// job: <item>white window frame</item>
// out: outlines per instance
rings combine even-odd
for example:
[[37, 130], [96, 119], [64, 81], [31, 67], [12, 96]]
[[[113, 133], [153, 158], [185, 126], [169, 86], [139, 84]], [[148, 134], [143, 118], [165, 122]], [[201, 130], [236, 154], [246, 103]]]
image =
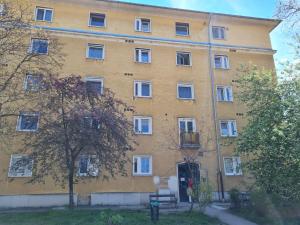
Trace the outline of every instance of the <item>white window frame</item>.
[[[217, 100], [220, 102], [233, 102], [233, 93], [232, 86], [227, 86], [217, 85], [216, 92], [217, 96]], [[224, 100], [220, 99], [219, 96], [218, 91], [219, 89], [223, 89], [222, 90], [224, 96]], [[230, 99], [227, 94], [227, 90], [229, 90], [230, 94], [230, 98], [231, 97]]]
[[[33, 38], [31, 38], [31, 44], [29, 50], [30, 53], [33, 54], [44, 55], [48, 55], [49, 51], [49, 40], [47, 39]], [[33, 52], [33, 44], [34, 40], [44, 41], [47, 42], [47, 51], [48, 52], [44, 53]]]
[[[226, 38], [226, 28], [222, 26], [212, 26], [211, 31], [211, 32], [213, 39], [218, 40], [225, 40]], [[213, 34], [213, 29], [218, 29], [218, 37], [214, 37]], [[223, 38], [219, 36], [221, 36], [221, 30], [223, 30], [224, 36]]]
[[[44, 22], [46, 22], [51, 23], [53, 20], [54, 14], [54, 10], [51, 8], [43, 7], [39, 7], [37, 6], [35, 10], [35, 21]], [[44, 11], [43, 20], [38, 20], [37, 17], [38, 14], [37, 13], [39, 9], [45, 10]], [[52, 12], [51, 20], [50, 21], [46, 20], [45, 21], [46, 11], [47, 10]]]
[[187, 132], [187, 122], [192, 122], [193, 126], [193, 132], [196, 132], [197, 131], [196, 122], [195, 118], [186, 118], [180, 117], [182, 118], [178, 118], [178, 122], [179, 134], [181, 131], [180, 126], [180, 122], [185, 122], [185, 132]]
[[[18, 131], [27, 132], [37, 132], [39, 127], [40, 115], [40, 113], [38, 112], [20, 112], [19, 117], [18, 115], [17, 126], [16, 130]], [[26, 115], [24, 116], [28, 115], [30, 116], [34, 115], [38, 116], [37, 127], [38, 128], [34, 130], [22, 129], [21, 128], [21, 122], [22, 116]]]
[[[237, 125], [236, 120], [220, 120], [219, 123], [220, 133], [221, 137], [237, 137], [238, 135]], [[222, 123], [227, 123], [227, 125], [228, 135], [226, 135], [222, 134]], [[235, 132], [236, 130], [235, 135], [233, 132], [231, 128], [231, 124], [235, 125], [234, 126]]]
[[[94, 166], [95, 165], [91, 164], [91, 158], [93, 158], [98, 161], [97, 156], [95, 155], [81, 155], [79, 156], [78, 165], [78, 173], [77, 171], [78, 176], [83, 177], [97, 177], [99, 174], [99, 168]], [[80, 173], [80, 163], [81, 157], [88, 157], [87, 168], [88, 172], [86, 173]], [[92, 173], [88, 171], [90, 170], [92, 170], [90, 169], [95, 170]], [[92, 174], [93, 173], [95, 174]]]
[[[132, 170], [133, 176], [152, 176], [152, 167], [153, 169], [152, 160], [152, 156], [150, 155], [134, 155], [133, 157]], [[141, 170], [142, 166], [141, 165], [141, 159], [144, 158], [148, 158], [149, 160], [149, 173], [142, 173]], [[137, 172], [134, 171], [135, 168], [134, 167], [135, 159], [137, 159]]]
[[[178, 66], [191, 67], [192, 65], [192, 56], [191, 52], [177, 51], [176, 54], [176, 65]], [[178, 54], [188, 54], [189, 55], [190, 63], [189, 65], [182, 64], [178, 64], [178, 62], [177, 58]]]
[[[27, 170], [28, 173], [23, 174], [25, 175], [13, 175], [11, 170], [13, 161], [13, 158], [19, 158], [28, 157], [28, 155], [22, 154], [14, 154], [12, 155], [11, 155], [8, 171], [8, 177], [17, 178], [21, 178], [32, 177], [32, 169], [29, 171]], [[32, 167], [33, 167], [33, 159], [31, 159], [31, 167]], [[25, 171], [26, 172], [26, 169], [24, 169]]]
[[33, 89], [28, 89], [28, 77], [40, 77], [43, 75], [40, 75], [32, 73], [26, 73], [24, 81], [24, 90], [28, 92], [36, 92], [40, 90], [41, 89], [40, 85], [37, 89], [31, 90]]
[[[235, 156], [233, 157], [224, 157], [223, 160], [224, 168], [224, 172], [226, 176], [242, 176], [243, 174], [241, 166], [241, 161], [240, 157]], [[233, 163], [233, 171], [232, 173], [228, 173], [226, 170], [225, 160], [227, 159], [231, 159]], [[239, 172], [237, 172], [237, 169], [239, 165]]]
[[[87, 44], [86, 53], [86, 58], [92, 60], [104, 60], [105, 58], [105, 46], [101, 44], [95, 44], [89, 43]], [[89, 53], [90, 47], [99, 48], [99, 49], [102, 48], [102, 58], [99, 58], [89, 57]]]
[[[221, 55], [218, 54], [214, 55], [214, 63], [215, 69], [223, 69], [227, 70], [230, 69], [229, 57], [226, 55]], [[216, 58], [221, 58], [221, 67], [217, 67], [216, 64]]]
[[[195, 99], [194, 90], [194, 85], [190, 83], [178, 83], [177, 86], [177, 98], [183, 100], [193, 100]], [[191, 98], [181, 98], [179, 94], [179, 87], [189, 87], [191, 88], [191, 92], [192, 96]]]
[[104, 79], [100, 77], [85, 77], [84, 80], [84, 82], [101, 82], [101, 93], [100, 93], [102, 96], [104, 89]]
[[[134, 97], [143, 98], [152, 98], [152, 85], [151, 81], [134, 81]], [[142, 86], [143, 84], [148, 84], [149, 86], [150, 92], [149, 94], [151, 95], [147, 96], [143, 96], [142, 93]], [[137, 85], [138, 86], [137, 88], [139, 89], [136, 89], [136, 87]]]
[[[152, 135], [152, 117], [144, 116], [134, 116], [133, 118], [134, 132], [135, 134], [140, 135]], [[142, 126], [141, 121], [142, 119], [146, 119], [149, 120], [149, 130], [147, 133], [140, 131], [142, 130]], [[140, 121], [138, 122], [138, 126], [139, 132], [136, 132], [135, 130], [136, 120]]]
[[[143, 64], [150, 64], [152, 60], [151, 51], [151, 49], [141, 48], [135, 48], [134, 54], [134, 58], [135, 62]], [[142, 59], [142, 52], [148, 52], [148, 60], [149, 58], [148, 62], [143, 62]], [[138, 61], [137, 58], [137, 50], [138, 52]]]
[[[93, 12], [89, 12], [89, 16], [88, 25], [90, 27], [102, 28], [106, 28], [107, 22], [107, 15], [105, 13]], [[93, 14], [104, 15], [104, 26], [100, 26], [92, 25], [91, 22], [91, 17], [92, 19], [91, 15]]]
[[[190, 24], [189, 23], [181, 22], [176, 22], [175, 25], [175, 30], [176, 36], [190, 36]], [[178, 34], [177, 31], [177, 25], [183, 27], [185, 25], [187, 25], [187, 34]]]
[[[152, 23], [151, 19], [147, 18], [136, 18], [135, 21], [134, 28], [135, 26], [135, 31], [139, 32], [150, 33], [152, 32]], [[147, 31], [143, 30], [142, 21], [144, 20], [149, 20], [149, 30]], [[139, 23], [139, 28], [137, 25], [138, 21]]]

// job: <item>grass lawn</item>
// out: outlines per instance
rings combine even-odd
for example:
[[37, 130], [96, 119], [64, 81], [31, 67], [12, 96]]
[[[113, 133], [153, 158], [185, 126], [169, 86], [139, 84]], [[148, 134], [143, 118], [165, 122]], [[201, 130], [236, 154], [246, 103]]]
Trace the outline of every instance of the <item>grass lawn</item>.
[[[0, 213], [0, 225], [116, 225], [114, 224], [110, 224], [105, 222], [103, 215], [120, 215], [122, 221], [118, 225], [154, 225], [150, 220], [149, 212], [141, 211], [105, 211], [101, 213], [99, 210], [52, 210], [47, 212], [23, 213]], [[168, 214], [160, 214], [160, 221], [155, 225], [219, 225], [223, 224], [216, 219], [211, 218], [199, 213], [194, 212], [190, 214], [186, 213]]]
[[284, 218], [280, 217], [276, 218], [268, 218], [264, 216], [260, 216], [255, 213], [256, 212], [251, 211], [248, 209], [240, 209], [238, 210], [232, 210], [231, 212], [234, 214], [247, 219], [250, 221], [252, 221], [260, 225], [300, 225], [300, 215], [296, 218]]

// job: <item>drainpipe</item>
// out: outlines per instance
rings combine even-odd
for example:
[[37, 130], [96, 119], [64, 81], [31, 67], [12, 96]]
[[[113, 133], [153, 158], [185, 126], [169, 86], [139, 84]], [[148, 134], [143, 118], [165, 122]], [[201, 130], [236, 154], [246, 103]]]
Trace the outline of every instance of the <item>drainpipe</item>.
[[[214, 70], [214, 66], [212, 58], [213, 56], [212, 51], [211, 32], [212, 28], [211, 23], [212, 15], [210, 12], [209, 16], [208, 29], [208, 44], [209, 70], [209, 74], [211, 81], [211, 85], [212, 105], [214, 127], [216, 144], [218, 168], [217, 169], [217, 178], [218, 190], [219, 200], [225, 201], [224, 200], [224, 186], [222, 172], [221, 159], [221, 155], [219, 139], [218, 130], [218, 117], [216, 107], [216, 98], [215, 87]], [[220, 199], [220, 187], [221, 189], [221, 195], [222, 197]]]

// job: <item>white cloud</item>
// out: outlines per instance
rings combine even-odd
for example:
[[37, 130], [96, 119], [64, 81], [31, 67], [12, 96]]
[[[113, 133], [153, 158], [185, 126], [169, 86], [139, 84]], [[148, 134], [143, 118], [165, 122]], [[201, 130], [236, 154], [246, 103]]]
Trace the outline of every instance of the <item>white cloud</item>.
[[200, 3], [201, 5], [202, 0], [170, 0], [170, 3], [172, 7], [186, 9], [191, 9], [200, 8], [199, 5]]

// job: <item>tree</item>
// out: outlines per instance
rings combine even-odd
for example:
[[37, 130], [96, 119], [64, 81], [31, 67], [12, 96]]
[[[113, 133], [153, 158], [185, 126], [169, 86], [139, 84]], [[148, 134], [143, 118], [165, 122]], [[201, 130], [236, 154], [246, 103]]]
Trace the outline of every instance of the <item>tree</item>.
[[300, 200], [300, 185], [299, 181], [300, 171], [300, 74], [299, 72], [300, 66], [299, 62], [285, 69], [284, 75], [285, 79], [278, 82], [273, 72], [260, 69], [256, 67], [244, 67], [240, 74], [240, 78], [238, 82], [240, 91], [239, 99], [247, 106], [247, 113], [248, 123], [239, 136], [237, 144], [237, 151], [248, 159], [245, 165], [254, 176], [256, 180], [256, 184], [268, 193], [273, 193], [278, 194], [282, 197], [289, 200], [296, 199]]
[[[8, 132], [9, 127], [14, 127], [9, 125], [8, 124], [13, 120], [10, 118], [19, 116], [19, 111], [24, 109], [28, 103], [33, 104], [36, 95], [30, 95], [30, 93], [24, 91], [24, 80], [27, 73], [35, 75], [42, 75], [45, 79], [50, 74], [54, 74], [60, 69], [63, 58], [63, 54], [61, 54], [61, 46], [55, 38], [51, 36], [45, 31], [34, 29], [34, 24], [32, 21], [32, 10], [31, 6], [27, 1], [19, 0], [0, 0], [0, 7], [2, 10], [0, 16], [0, 102], [0, 136]], [[30, 42], [31, 38], [35, 38], [44, 40], [48, 40], [47, 54], [41, 54], [33, 49]], [[2, 138], [1, 143], [3, 144], [6, 138]]]
[[283, 20], [287, 20], [291, 21], [293, 26], [295, 26], [299, 23], [300, 11], [300, 4], [299, 0], [281, 0], [279, 2], [275, 16], [278, 18]]
[[79, 172], [84, 176], [98, 176], [99, 171], [102, 177], [107, 179], [111, 176], [113, 177], [117, 174], [126, 175], [126, 164], [129, 160], [127, 156], [127, 152], [132, 151], [135, 143], [132, 139], [132, 124], [127, 118], [123, 110], [129, 107], [120, 100], [116, 99], [113, 93], [107, 89], [103, 90], [91, 83], [86, 83], [82, 81], [81, 77], [73, 76], [69, 76], [64, 78], [52, 78], [44, 84], [46, 91], [40, 95], [39, 107], [40, 117], [38, 132], [25, 134], [23, 140], [24, 146], [22, 146], [24, 152], [30, 153], [30, 157], [33, 161], [33, 175], [30, 182], [43, 182], [45, 178], [51, 176], [55, 182], [63, 185], [68, 184], [69, 196], [69, 206], [74, 207], [74, 185], [80, 178], [78, 171], [82, 162], [85, 168], [84, 171]]

